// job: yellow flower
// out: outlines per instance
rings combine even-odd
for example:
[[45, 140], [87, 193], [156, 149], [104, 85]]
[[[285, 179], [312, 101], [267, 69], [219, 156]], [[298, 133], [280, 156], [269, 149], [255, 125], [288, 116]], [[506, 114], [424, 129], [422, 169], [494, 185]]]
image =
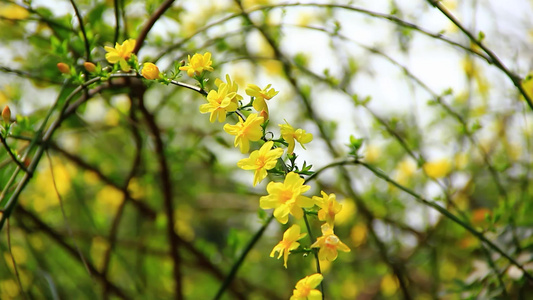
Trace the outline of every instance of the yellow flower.
[[247, 95], [254, 97], [253, 107], [259, 112], [265, 110], [268, 114], [268, 108], [265, 100], [269, 100], [273, 97], [279, 93], [279, 91], [275, 91], [274, 88], [270, 88], [271, 84], [267, 85], [264, 89], [260, 89], [257, 85], [252, 84], [248, 84], [248, 85], [245, 91]]
[[323, 279], [322, 274], [318, 273], [306, 277], [302, 279], [296, 284], [296, 288], [293, 290], [293, 294], [289, 300], [318, 300], [322, 299], [322, 295], [320, 291], [314, 288], [320, 284]]
[[451, 164], [449, 160], [447, 159], [441, 159], [439, 160], [430, 162], [426, 162], [423, 166], [423, 170], [426, 172], [429, 177], [437, 179], [446, 176], [451, 170]]
[[151, 80], [158, 79], [160, 75], [160, 72], [158, 68], [155, 64], [148, 62], [143, 64], [143, 68], [141, 72], [141, 75], [145, 78], [149, 80]]
[[304, 180], [296, 173], [290, 172], [286, 177], [283, 183], [277, 182], [270, 182], [267, 186], [267, 191], [269, 195], [260, 197], [260, 207], [263, 209], [274, 209], [274, 216], [280, 223], [285, 224], [287, 223], [289, 214], [292, 214], [295, 218], [299, 219], [303, 217], [303, 208], [312, 207], [314, 204], [311, 198], [301, 195], [310, 189], [310, 186], [304, 185]]
[[193, 77], [195, 75], [201, 75], [205, 71], [213, 71], [211, 57], [211, 52], [207, 52], [203, 55], [198, 53], [194, 54], [192, 59], [189, 54], [188, 58], [189, 62], [188, 65], [180, 67], [179, 70], [186, 71], [189, 77]]
[[284, 265], [287, 269], [287, 262], [290, 251], [297, 249], [301, 243], [296, 242], [306, 236], [306, 233], [300, 233], [301, 229], [299, 225], [293, 225], [288, 229], [287, 229], [283, 235], [283, 239], [275, 246], [270, 254], [270, 258], [275, 256], [275, 252], [279, 252], [278, 259], [283, 255], [284, 259]]
[[288, 124], [279, 124], [282, 137], [288, 144], [288, 148], [287, 153], [293, 153], [295, 145], [295, 140], [299, 142], [303, 149], [305, 149], [304, 144], [311, 142], [314, 136], [310, 133], [306, 133], [306, 131], [302, 129], [295, 130], [291, 125], [287, 123]]
[[236, 93], [238, 89], [238, 85], [230, 79], [229, 75], [226, 76], [228, 83], [223, 83], [220, 79], [216, 79], [215, 83], [218, 88], [218, 92], [213, 90], [211, 90], [207, 96], [207, 101], [210, 103], [202, 104], [200, 107], [200, 113], [211, 113], [210, 118], [210, 122], [214, 123], [213, 122], [218, 119], [219, 122], [224, 122], [226, 118], [226, 113], [235, 111], [238, 107], [238, 101], [243, 98]]
[[267, 175], [267, 171], [275, 167], [277, 163], [277, 159], [282, 156], [284, 149], [278, 148], [271, 150], [273, 143], [272, 141], [268, 141], [258, 150], [253, 151], [248, 158], [241, 159], [237, 164], [237, 166], [243, 169], [248, 170], [255, 170], [254, 177], [253, 186], [255, 186], [264, 179]]
[[227, 133], [235, 136], [234, 145], [236, 148], [238, 144], [239, 145], [241, 153], [248, 153], [250, 146], [250, 141], [257, 141], [261, 139], [263, 132], [261, 125], [264, 121], [263, 117], [258, 117], [257, 114], [250, 114], [244, 123], [243, 121], [239, 116], [239, 121], [236, 125], [225, 124], [224, 129]]
[[106, 59], [109, 63], [114, 64], [119, 63], [121, 70], [125, 72], [130, 72], [131, 68], [126, 60], [129, 60], [135, 47], [136, 43], [136, 39], [129, 39], [125, 41], [124, 40], [123, 44], [116, 43], [115, 48], [109, 47], [107, 46], [103, 48], [108, 52], [105, 56]]
[[325, 192], [321, 191], [322, 197], [314, 196], [312, 198], [316, 205], [322, 208], [318, 212], [318, 218], [322, 221], [326, 221], [329, 225], [333, 227], [334, 222], [335, 218], [335, 215], [341, 211], [342, 207], [343, 206], [336, 201], [336, 195], [332, 193], [328, 196]]
[[348, 246], [341, 242], [339, 238], [335, 235], [333, 231], [333, 227], [326, 223], [321, 226], [322, 236], [318, 238], [316, 242], [310, 246], [312, 248], [320, 248], [318, 255], [320, 260], [325, 260], [332, 261], [336, 259], [338, 254], [338, 250], [345, 252], [349, 252], [351, 251]]

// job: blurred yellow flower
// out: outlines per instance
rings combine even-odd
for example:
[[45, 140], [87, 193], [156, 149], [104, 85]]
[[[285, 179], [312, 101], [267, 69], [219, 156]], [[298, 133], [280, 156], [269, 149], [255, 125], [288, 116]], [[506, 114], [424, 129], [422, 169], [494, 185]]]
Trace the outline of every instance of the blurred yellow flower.
[[448, 175], [451, 170], [451, 164], [449, 160], [445, 158], [439, 160], [428, 162], [426, 162], [423, 166], [424, 171], [425, 171], [428, 176], [435, 179], [441, 178], [447, 175]]
[[97, 193], [96, 198], [96, 206], [97, 204], [96, 210], [100, 212], [103, 207], [105, 212], [109, 214], [114, 214], [124, 199], [124, 195], [121, 191], [110, 185], [106, 185]]
[[336, 259], [338, 255], [338, 250], [345, 252], [351, 252], [350, 248], [340, 241], [340, 239], [335, 235], [333, 231], [333, 227], [326, 223], [321, 226], [322, 236], [318, 238], [316, 242], [310, 246], [313, 248], [320, 248], [318, 255], [319, 260], [325, 260], [332, 261]]
[[234, 145], [235, 147], [239, 146], [241, 153], [248, 153], [250, 146], [250, 141], [257, 141], [261, 139], [263, 132], [261, 125], [263, 124], [264, 120], [262, 117], [258, 117], [257, 114], [250, 114], [244, 123], [243, 121], [239, 116], [239, 121], [236, 125], [224, 124], [224, 130], [229, 134], [235, 136]]
[[353, 220], [353, 218], [357, 211], [357, 209], [355, 205], [353, 200], [351, 199], [346, 198], [342, 203], [342, 210], [336, 214], [335, 219], [335, 221], [337, 225], [341, 225], [349, 222]]
[[353, 246], [357, 247], [364, 243], [366, 241], [367, 233], [367, 229], [366, 225], [362, 224], [358, 224], [353, 226], [350, 233], [350, 237], [352, 241]]
[[269, 195], [260, 197], [260, 207], [263, 209], [274, 209], [274, 216], [280, 223], [285, 224], [287, 223], [289, 214], [292, 214], [295, 218], [299, 219], [303, 217], [303, 208], [313, 207], [314, 203], [311, 198], [301, 195], [310, 189], [310, 186], [304, 185], [304, 180], [296, 173], [290, 172], [286, 177], [283, 183], [277, 182], [270, 182], [267, 186], [267, 191]]
[[255, 186], [264, 179], [267, 175], [267, 171], [275, 167], [277, 163], [278, 158], [282, 156], [284, 149], [278, 148], [271, 150], [273, 143], [272, 141], [268, 141], [258, 150], [253, 151], [248, 158], [241, 159], [237, 164], [237, 166], [245, 170], [255, 170], [254, 177], [253, 186]]
[[399, 287], [399, 283], [397, 277], [393, 275], [387, 274], [382, 279], [380, 288], [383, 295], [389, 297], [395, 294]]
[[322, 295], [320, 291], [314, 288], [320, 284], [323, 279], [322, 274], [318, 273], [306, 277], [297, 282], [295, 289], [293, 290], [293, 294], [290, 298], [290, 300], [318, 300], [322, 299]]
[[276, 252], [279, 252], [278, 259], [283, 255], [284, 259], [284, 265], [287, 269], [287, 262], [290, 251], [297, 249], [301, 243], [296, 242], [306, 236], [306, 233], [300, 233], [301, 227], [295, 224], [285, 231], [283, 235], [283, 239], [274, 247], [270, 254], [270, 257], [274, 257]]
[[155, 64], [148, 62], [146, 63], [144, 63], [143, 66], [141, 73], [142, 76], [147, 79], [150, 80], [158, 79], [160, 76], [160, 72], [158, 68]]
[[460, 169], [460, 170], [463, 169], [467, 166], [469, 158], [465, 152], [461, 152], [463, 153], [457, 153], [454, 157], [454, 162], [455, 168]]
[[379, 158], [381, 154], [381, 148], [375, 145], [372, 145], [370, 144], [366, 146], [365, 157], [365, 161], [369, 163], [375, 163]]
[[283, 138], [288, 144], [288, 148], [287, 153], [291, 154], [294, 150], [295, 144], [295, 140], [300, 143], [303, 149], [306, 149], [304, 145], [302, 145], [312, 141], [313, 137], [312, 133], [308, 133], [302, 129], [294, 129], [290, 124], [286, 123], [287, 124], [278, 124], [280, 127], [280, 131]]
[[18, 5], [14, 4], [0, 4], [0, 17], [12, 20], [21, 20], [26, 19], [29, 15], [29, 11], [24, 8]]
[[125, 41], [124, 40], [123, 44], [116, 43], [115, 48], [106, 46], [103, 48], [109, 53], [106, 53], [105, 57], [108, 62], [112, 64], [119, 63], [121, 70], [125, 72], [130, 72], [131, 68], [126, 60], [129, 60], [132, 54], [136, 44], [136, 39], [129, 39]]
[[11, 279], [6, 279], [8, 280], [4, 280], [0, 281], [0, 293], [1, 299], [16, 299], [20, 292], [19, 286], [15, 280]]
[[186, 71], [189, 77], [197, 76], [201, 75], [205, 71], [213, 71], [211, 57], [211, 52], [207, 52], [203, 55], [198, 53], [194, 54], [192, 58], [189, 54], [188, 58], [189, 62], [188, 65], [180, 67], [179, 70]]

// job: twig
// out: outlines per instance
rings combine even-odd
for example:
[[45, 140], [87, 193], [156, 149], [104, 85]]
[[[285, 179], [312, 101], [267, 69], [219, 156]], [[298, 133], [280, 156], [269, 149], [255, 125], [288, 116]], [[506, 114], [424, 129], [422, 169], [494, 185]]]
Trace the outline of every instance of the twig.
[[12, 251], [11, 242], [11, 236], [10, 232], [11, 230], [9, 221], [8, 219], [7, 226], [7, 231], [6, 229], [7, 239], [8, 249], [14, 269], [17, 282], [18, 285], [21, 293], [24, 299], [27, 299], [25, 292], [24, 292], [19, 273], [16, 261]]
[[205, 96], [209, 95], [208, 94], [207, 91], [206, 91], [199, 87], [188, 84], [181, 82], [173, 80], [170, 83], [178, 86], [187, 88], [197, 92]]
[[166, 1], [161, 4], [161, 5], [152, 15], [147, 21], [136, 40], [136, 45], [133, 51], [133, 53], [137, 54], [145, 40], [152, 27], [160, 18], [172, 5], [175, 0], [166, 0]]
[[509, 70], [501, 61], [492, 50], [487, 47], [482, 41], [482, 39], [477, 38], [467, 29], [462, 24], [450, 11], [437, 0], [426, 0], [429, 4], [435, 7], [455, 25], [470, 39], [470, 41], [478, 46], [487, 54], [490, 59], [489, 63], [495, 65], [499, 69], [505, 73], [522, 95], [531, 109], [533, 109], [533, 103], [531, 98], [522, 86], [520, 77]]
[[153, 115], [146, 109], [144, 102], [144, 89], [133, 94], [139, 99], [139, 109], [144, 117], [155, 144], [155, 152], [159, 165], [159, 173], [162, 185], [161, 186], [163, 197], [164, 210], [167, 218], [167, 236], [170, 246], [170, 255], [173, 261], [173, 272], [175, 283], [175, 297], [180, 300], [183, 299], [183, 292], [181, 268], [182, 263], [179, 251], [179, 241], [176, 237], [174, 230], [175, 223], [172, 184], [166, 156], [164, 150], [164, 145], [161, 136], [161, 132], [156, 123]]
[[222, 285], [217, 292], [213, 299], [216, 300], [221, 299], [225, 291], [229, 286], [237, 274], [238, 271], [249, 253], [262, 236], [264, 232], [268, 226], [274, 218], [272, 214], [267, 221], [263, 225], [256, 233], [248, 243], [241, 254], [237, 260], [233, 265], [229, 273], [225, 279]]
[[6, 149], [13, 162], [15, 162], [19, 168], [23, 170], [24, 172], [29, 173], [28, 169], [27, 169], [21, 161], [17, 158], [8, 145], [6, 140], [2, 134], [0, 134], [0, 140], [3, 145]]
[[69, 0], [72, 5], [79, 23], [80, 29], [82, 33], [82, 35], [84, 39], [84, 43], [86, 54], [86, 60], [88, 63], [91, 59], [90, 51], [90, 47], [89, 43], [85, 29], [83, 19], [79, 10], [74, 0]]
[[[105, 277], [109, 270], [112, 251], [115, 247], [117, 239], [118, 231], [128, 197], [125, 194], [117, 210], [109, 234], [109, 246], [104, 256], [103, 273]], [[123, 185], [123, 189], [127, 190], [129, 184], [141, 166], [142, 144], [142, 138], [138, 130], [137, 126], [132, 124], [130, 128], [135, 144], [135, 155], [131, 165], [130, 171]], [[134, 101], [132, 101], [132, 96], [130, 96], [131, 107], [130, 112], [130, 119], [134, 122], [138, 122], [135, 116]], [[104, 298], [108, 300], [108, 287], [107, 284], [104, 288]]]
[[93, 277], [92, 276], [91, 272], [87, 265], [87, 262], [81, 251], [79, 246], [74, 238], [71, 227], [68, 221], [64, 208], [62, 197], [58, 190], [54, 172], [52, 160], [50, 156], [49, 151], [46, 151], [46, 153], [49, 164], [53, 186], [55, 192], [59, 202], [61, 212], [64, 219], [65, 224], [68, 233], [73, 243], [82, 263], [85, 267], [89, 275], [89, 276]]
[[119, 1], [121, 0], [114, 0], [114, 5], [115, 23], [116, 21], [115, 27], [114, 40], [113, 45], [114, 45], [118, 42], [120, 30], [120, 16]]
[[139, 212], [148, 217], [149, 219], [154, 220], [157, 215], [154, 209], [147, 205], [144, 200], [133, 198], [126, 187], [125, 188], [116, 183], [110, 178], [104, 174], [103, 174], [101, 170], [86, 162], [82, 158], [71, 153], [62, 148], [55, 143], [50, 143], [50, 148], [56, 151], [61, 154], [74, 163], [80, 167], [86, 170], [93, 172], [100, 180], [122, 192], [128, 201], [131, 201], [133, 205], [137, 208]]
[[[22, 216], [32, 221], [35, 225], [35, 229], [43, 232], [49, 236], [53, 240], [54, 240], [72, 256], [72, 257], [81, 262], [81, 261], [76, 249], [67, 243], [59, 233], [45, 223], [33, 213], [25, 209], [23, 206], [19, 205], [17, 208], [17, 213]], [[108, 282], [111, 290], [115, 295], [122, 299], [132, 299], [126, 295], [124, 291], [113, 283], [100, 272], [96, 268], [94, 265], [87, 261], [87, 266], [92, 274], [104, 283]]]
[[393, 185], [403, 191], [409, 194], [422, 203], [436, 210], [443, 215], [467, 230], [490, 248], [504, 257], [511, 263], [523, 271], [524, 275], [529, 281], [533, 282], [533, 275], [529, 274], [527, 270], [513, 258], [484, 236], [483, 233], [477, 231], [469, 224], [463, 221], [435, 202], [430, 201], [408, 188], [396, 182], [380, 170], [364, 162], [357, 160], [355, 163], [364, 167], [373, 173], [378, 177]]

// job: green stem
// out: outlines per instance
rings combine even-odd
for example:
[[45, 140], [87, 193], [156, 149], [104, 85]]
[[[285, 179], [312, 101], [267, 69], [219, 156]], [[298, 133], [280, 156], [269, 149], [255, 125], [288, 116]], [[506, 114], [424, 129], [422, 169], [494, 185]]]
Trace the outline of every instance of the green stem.
[[[304, 211], [304, 219], [306, 226], [309, 238], [311, 242], [311, 246], [314, 243], [315, 239], [313, 236], [309, 222], [307, 216], [307, 212]], [[317, 273], [321, 273], [320, 262], [317, 251], [314, 249], [312, 249], [316, 261], [316, 265]], [[322, 293], [322, 299], [324, 300], [325, 298], [325, 290], [324, 285], [322, 280], [320, 284], [320, 288]]]
[[242, 253], [238, 259], [233, 265], [229, 273], [226, 277], [222, 285], [213, 299], [216, 300], [221, 298], [225, 291], [229, 286], [232, 282], [245, 259], [249, 253], [262, 236], [268, 226], [274, 218], [273, 214], [255, 234], [246, 246]]

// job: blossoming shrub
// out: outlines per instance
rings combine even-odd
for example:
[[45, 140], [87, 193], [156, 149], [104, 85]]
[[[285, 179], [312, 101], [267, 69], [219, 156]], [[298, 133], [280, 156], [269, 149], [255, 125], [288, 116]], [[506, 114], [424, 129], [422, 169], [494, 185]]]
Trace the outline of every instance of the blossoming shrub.
[[[56, 6], [54, 1], [5, 1], [0, 4], [0, 34], [4, 55], [0, 61], [0, 104], [2, 109], [0, 167], [0, 299], [63, 298], [73, 299], [142, 298], [189, 299], [404, 299], [523, 298], [532, 293], [531, 232], [531, 138], [533, 82], [530, 67], [531, 53], [527, 33], [531, 7], [508, 5], [509, 10], [520, 10], [512, 20], [493, 2], [446, 1], [390, 2], [371, 1], [316, 3], [285, 3], [270, 1], [131, 1], [65, 1], [69, 6]], [[461, 22], [474, 8], [480, 17], [489, 10], [498, 30], [487, 29], [482, 17]]]

